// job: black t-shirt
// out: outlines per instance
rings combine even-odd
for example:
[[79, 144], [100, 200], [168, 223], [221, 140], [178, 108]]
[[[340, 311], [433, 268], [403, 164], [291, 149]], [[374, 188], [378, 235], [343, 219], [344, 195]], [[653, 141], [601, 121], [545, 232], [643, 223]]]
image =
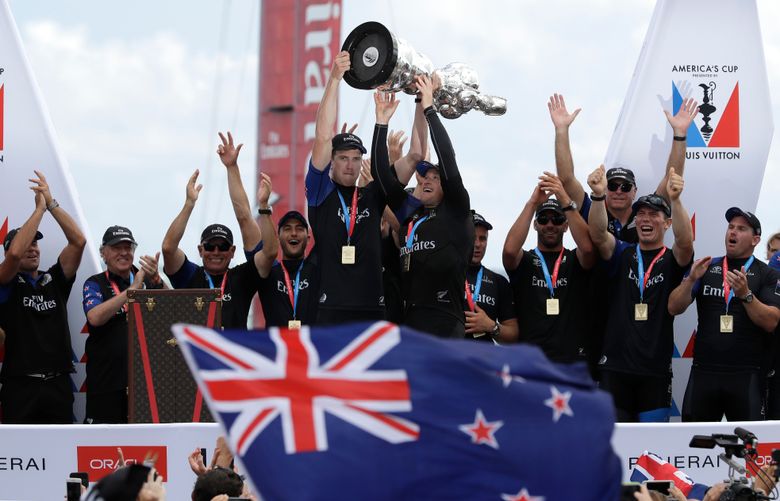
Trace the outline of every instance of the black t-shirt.
[[[502, 322], [506, 320], [516, 318], [515, 308], [512, 295], [512, 291], [508, 280], [504, 277], [487, 268], [480, 266], [469, 265], [466, 274], [466, 279], [473, 299], [477, 286], [477, 279], [480, 269], [484, 270], [475, 304], [483, 310], [489, 318]], [[466, 338], [489, 342], [493, 342], [489, 332], [475, 338], [473, 334], [466, 334]], [[468, 309], [468, 299], [465, 305]]]
[[[293, 319], [293, 310], [281, 262], [275, 261], [270, 269], [268, 277], [258, 279], [258, 293], [265, 317], [266, 327], [277, 326], [288, 327], [288, 321]], [[319, 282], [319, 270], [312, 255], [304, 260], [283, 260], [284, 265], [288, 273], [291, 287], [294, 292], [296, 277], [300, 268], [297, 305], [295, 319], [300, 320], [303, 325], [315, 324]]]
[[[559, 315], [547, 315], [547, 301], [551, 296], [539, 258], [533, 250], [523, 252], [519, 265], [510, 275], [519, 325], [519, 341], [539, 346], [552, 361], [571, 362], [582, 358], [587, 324], [587, 289], [589, 282], [589, 272], [584, 270], [578, 259], [575, 249], [565, 249], [563, 253], [558, 275], [554, 289], [554, 298], [558, 299]], [[561, 255], [560, 251], [542, 252], [549, 273], [552, 278], [556, 260]]]
[[256, 292], [258, 273], [254, 261], [252, 253], [247, 253], [247, 261], [228, 270], [226, 275], [215, 275], [207, 274], [203, 266], [197, 266], [186, 258], [180, 269], [172, 275], [167, 275], [174, 289], [183, 288], [221, 288], [224, 280], [224, 292], [222, 296], [221, 322], [223, 328], [247, 329], [247, 321], [252, 299]]
[[399, 257], [399, 249], [395, 242], [395, 238], [392, 233], [386, 237], [382, 238], [382, 261], [383, 269], [382, 274], [385, 297], [386, 315], [386, 319], [391, 322], [398, 324], [403, 323], [404, 309], [404, 303], [401, 288], [401, 273]]
[[[667, 248], [652, 268], [644, 292], [643, 301], [648, 307], [648, 320], [635, 321], [635, 305], [640, 302], [638, 267], [636, 245], [618, 240], [612, 257], [607, 265], [609, 272], [609, 308], [603, 354], [600, 364], [605, 369], [636, 374], [661, 377], [670, 375], [673, 350], [673, 316], [668, 313], [668, 299], [671, 292], [681, 281], [690, 263], [685, 266], [678, 265], [671, 249]], [[645, 273], [661, 249], [642, 251]]]
[[[375, 181], [362, 188], [343, 186], [332, 181], [329, 176], [330, 164], [321, 172], [310, 163], [306, 179], [306, 191], [309, 221], [315, 241], [312, 253], [316, 254], [321, 268], [321, 277], [318, 308], [330, 310], [384, 310], [384, 296], [382, 283], [381, 238], [380, 224], [386, 202], [384, 194]], [[338, 193], [342, 195], [347, 211], [351, 217], [354, 189], [358, 189], [357, 213], [353, 234], [348, 243], [355, 247], [355, 264], [342, 264], [342, 247], [347, 245], [348, 236], [343, 208]]]
[[76, 276], [66, 279], [59, 261], [45, 272], [40, 272], [36, 280], [26, 273], [17, 273], [8, 284], [0, 286], [0, 323], [6, 334], [5, 345], [5, 358], [0, 379], [32, 373], [57, 372], [73, 372], [74, 368], [71, 359], [71, 343], [67, 313], [67, 301]]
[[[694, 363], [711, 368], [729, 368], [738, 369], [767, 367], [773, 334], [766, 332], [751, 321], [745, 309], [744, 303], [738, 297], [733, 297], [729, 303], [728, 312], [733, 318], [733, 333], [720, 333], [720, 316], [726, 314], [726, 304], [723, 287], [723, 258], [715, 258], [701, 279], [694, 284], [692, 294], [697, 303], [698, 323], [694, 351]], [[755, 259], [746, 273], [749, 288], [757, 299], [766, 305], [780, 308], [780, 276], [760, 260]], [[738, 270], [746, 263], [747, 259], [728, 259], [728, 270]]]

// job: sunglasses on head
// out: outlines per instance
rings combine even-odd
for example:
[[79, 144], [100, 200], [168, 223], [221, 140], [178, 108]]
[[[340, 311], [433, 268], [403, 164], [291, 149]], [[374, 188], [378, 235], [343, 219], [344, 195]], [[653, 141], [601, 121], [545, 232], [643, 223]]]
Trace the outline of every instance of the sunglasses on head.
[[230, 250], [231, 244], [225, 241], [216, 244], [211, 242], [206, 242], [201, 245], [205, 251], [211, 252], [217, 249], [223, 252]]
[[633, 187], [633, 184], [629, 182], [608, 182], [608, 190], [614, 192], [620, 189], [622, 192], [627, 193], [631, 191]]
[[549, 215], [541, 215], [536, 218], [537, 223], [541, 225], [547, 225], [551, 220], [553, 224], [557, 226], [564, 224], [566, 221], [566, 217], [561, 215], [547, 216]]

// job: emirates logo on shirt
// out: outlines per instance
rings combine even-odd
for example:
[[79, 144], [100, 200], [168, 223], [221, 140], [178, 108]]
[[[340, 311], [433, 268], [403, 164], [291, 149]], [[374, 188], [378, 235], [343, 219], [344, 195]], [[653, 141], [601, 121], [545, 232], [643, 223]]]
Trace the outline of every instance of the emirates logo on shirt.
[[[663, 273], [659, 273], [658, 275], [648, 278], [645, 288], [649, 288], [650, 286], [662, 283], [664, 281], [664, 277]], [[633, 269], [629, 270], [628, 278], [634, 282], [638, 287], [639, 283], [639, 279]]]
[[43, 312], [51, 310], [57, 308], [57, 303], [55, 299], [48, 300], [44, 299], [44, 295], [31, 295], [23, 298], [23, 305], [25, 308], [29, 308], [38, 312]]

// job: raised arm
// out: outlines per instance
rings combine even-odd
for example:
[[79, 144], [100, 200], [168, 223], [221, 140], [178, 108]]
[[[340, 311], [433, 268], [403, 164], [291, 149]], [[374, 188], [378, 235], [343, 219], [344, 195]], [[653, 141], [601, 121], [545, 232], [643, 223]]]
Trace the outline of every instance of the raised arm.
[[31, 187], [35, 194], [35, 208], [33, 212], [26, 222], [22, 225], [10, 244], [9, 248], [5, 252], [3, 261], [0, 265], [0, 284], [6, 284], [10, 282], [18, 272], [20, 264], [28, 248], [33, 241], [43, 216], [46, 210], [46, 203], [42, 194], [35, 187]]
[[689, 215], [682, 203], [680, 198], [684, 185], [684, 181], [682, 177], [676, 173], [675, 169], [671, 168], [669, 172], [669, 177], [667, 185], [667, 192], [671, 201], [672, 217], [672, 227], [675, 240], [672, 249], [674, 255], [677, 262], [680, 266], [687, 266], [690, 262], [694, 252], [693, 245], [693, 233], [692, 226]]
[[251, 251], [258, 245], [262, 238], [260, 229], [253, 216], [249, 200], [242, 182], [237, 160], [243, 144], [234, 145], [232, 134], [228, 130], [227, 138], [220, 131], [219, 135], [221, 143], [216, 150], [227, 172], [229, 194], [235, 215], [241, 232], [244, 250]]
[[[614, 251], [616, 244], [616, 240], [614, 236], [608, 232], [608, 218], [605, 204], [605, 200], [597, 201], [593, 199], [588, 219], [589, 234], [592, 241], [601, 258], [605, 260], [610, 259]], [[607, 184], [605, 168], [602, 164], [588, 176], [587, 181], [593, 196], [600, 197], [604, 197], [606, 193]]]
[[682, 176], [684, 171], [687, 139], [687, 132], [691, 124], [698, 112], [698, 103], [692, 98], [684, 99], [680, 108], [676, 114], [672, 115], [668, 110], [664, 110], [665, 115], [673, 131], [673, 138], [682, 138], [681, 140], [673, 139], [664, 177], [660, 181], [655, 193], [669, 199], [669, 195], [667, 189], [667, 185], [670, 169], [674, 168], [678, 174]]
[[[581, 265], [585, 270], [590, 269], [596, 264], [597, 258], [596, 251], [589, 234], [588, 224], [582, 217], [578, 210], [566, 210], [564, 212], [573, 238], [577, 246], [576, 251], [577, 257]], [[555, 194], [556, 198], [563, 207], [571, 205], [572, 199], [565, 189], [560, 179], [556, 176], [549, 172], [545, 172], [540, 178], [540, 185], [543, 190]]]
[[371, 156], [371, 174], [387, 197], [388, 205], [394, 210], [398, 208], [406, 198], [404, 187], [392, 173], [390, 169], [387, 143], [388, 123], [397, 108], [399, 101], [396, 100], [395, 94], [378, 91], [374, 93], [376, 123], [372, 141]]
[[556, 170], [565, 190], [574, 201], [579, 205], [583, 203], [585, 193], [582, 185], [576, 178], [574, 174], [574, 167], [570, 144], [569, 131], [570, 126], [580, 112], [580, 107], [572, 113], [568, 113], [563, 95], [553, 94], [548, 103], [548, 108], [555, 130], [555, 150]]
[[41, 194], [44, 198], [47, 208], [62, 230], [67, 242], [59, 256], [59, 260], [65, 277], [69, 279], [75, 276], [81, 261], [83, 251], [86, 245], [86, 238], [78, 227], [75, 221], [52, 197], [49, 186], [43, 174], [38, 171], [34, 171], [38, 178], [29, 180], [37, 185], [32, 187], [33, 190]]
[[689, 306], [693, 301], [693, 289], [696, 283], [703, 277], [711, 262], [712, 257], [705, 257], [694, 262], [689, 273], [676, 288], [672, 291], [668, 300], [668, 312], [672, 315], [679, 315], [686, 311]]
[[410, 148], [407, 154], [396, 161], [391, 160], [395, 167], [397, 177], [404, 186], [408, 184], [415, 171], [417, 163], [424, 159], [427, 153], [428, 145], [428, 127], [421, 101], [415, 105], [415, 113], [410, 145]]
[[203, 186], [197, 183], [197, 179], [199, 175], [199, 170], [196, 170], [189, 179], [186, 188], [186, 196], [184, 205], [179, 213], [169, 227], [165, 235], [162, 245], [162, 250], [164, 261], [164, 270], [166, 274], [171, 275], [177, 272], [185, 262], [185, 253], [178, 247], [182, 238], [193, 209]]
[[332, 139], [337, 119], [338, 88], [345, 72], [350, 69], [350, 57], [348, 52], [342, 51], [335, 56], [330, 75], [317, 112], [315, 124], [315, 135], [311, 161], [312, 165], [319, 171], [323, 171], [330, 162], [331, 158]]
[[[270, 214], [264, 212], [259, 215], [260, 228], [264, 237], [262, 250], [254, 255], [255, 264], [259, 275], [263, 278], [267, 278], [274, 261], [277, 257], [279, 245], [279, 239]], [[268, 202], [272, 189], [272, 185], [270, 177], [266, 173], [261, 173], [260, 184], [257, 195], [259, 208], [262, 210], [270, 208]]]
[[506, 236], [502, 253], [502, 259], [505, 270], [509, 273], [513, 272], [520, 264], [524, 252], [522, 247], [526, 241], [534, 214], [537, 207], [542, 203], [547, 200], [549, 196], [541, 187], [541, 185], [537, 185], [534, 189], [530, 198], [527, 202]]

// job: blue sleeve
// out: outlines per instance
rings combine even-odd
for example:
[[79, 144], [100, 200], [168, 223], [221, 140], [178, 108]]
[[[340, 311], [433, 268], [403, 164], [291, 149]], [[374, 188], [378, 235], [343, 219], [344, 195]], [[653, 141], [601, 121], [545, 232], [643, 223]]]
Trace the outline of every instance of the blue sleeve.
[[196, 271], [198, 267], [185, 256], [185, 260], [180, 269], [171, 275], [167, 275], [174, 289], [182, 288], [186, 288], [187, 285]]
[[591, 207], [592, 203], [591, 199], [587, 193], [585, 193], [582, 201], [580, 209], [580, 213], [583, 218], [586, 222], [588, 221], [589, 211]]
[[394, 214], [398, 220], [399, 224], [402, 224], [410, 218], [422, 205], [419, 199], [408, 193], [406, 199], [397, 210], [394, 210]]
[[607, 269], [608, 276], [612, 277], [617, 273], [619, 266], [621, 257], [625, 250], [635, 245], [618, 239], [616, 238], [615, 248], [611, 257], [607, 263], [606, 269]]
[[330, 162], [321, 172], [313, 166], [310, 159], [308, 170], [305, 181], [305, 189], [307, 202], [309, 206], [317, 206], [321, 205], [334, 188], [334, 184], [330, 178], [329, 173], [331, 166]]
[[9, 299], [14, 286], [16, 282], [16, 277], [14, 277], [10, 283], [4, 285], [0, 285], [0, 304], [6, 303]]
[[261, 240], [256, 246], [255, 248], [249, 251], [245, 250], [244, 249], [244, 254], [246, 258], [247, 261], [253, 260], [253, 258], [255, 254], [263, 249], [263, 241]]
[[99, 284], [91, 280], [87, 280], [84, 285], [83, 292], [83, 307], [85, 314], [95, 307], [101, 304], [104, 300]]

